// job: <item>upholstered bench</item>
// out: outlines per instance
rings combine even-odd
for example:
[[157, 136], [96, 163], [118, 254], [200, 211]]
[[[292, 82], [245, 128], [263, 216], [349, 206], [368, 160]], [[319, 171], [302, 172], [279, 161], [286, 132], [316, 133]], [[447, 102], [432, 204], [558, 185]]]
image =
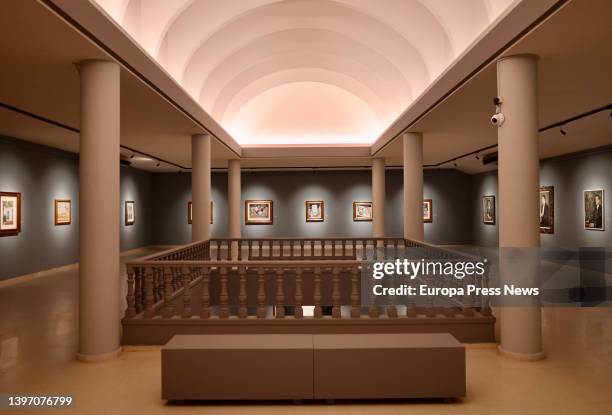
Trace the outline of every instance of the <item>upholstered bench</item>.
[[314, 399], [342, 399], [425, 398], [453, 398], [465, 396], [466, 390], [465, 354], [464, 346], [451, 335], [444, 333], [430, 333], [426, 334], [352, 334], [314, 335]]
[[465, 396], [465, 351], [463, 345], [449, 334], [432, 333], [428, 334], [381, 334], [281, 335], [271, 334], [249, 335], [178, 335], [162, 348], [162, 398], [168, 400], [199, 400], [312, 399], [449, 398]]
[[176, 335], [162, 349], [162, 399], [171, 400], [203, 400], [312, 399], [313, 394], [312, 347], [312, 335], [269, 335]]

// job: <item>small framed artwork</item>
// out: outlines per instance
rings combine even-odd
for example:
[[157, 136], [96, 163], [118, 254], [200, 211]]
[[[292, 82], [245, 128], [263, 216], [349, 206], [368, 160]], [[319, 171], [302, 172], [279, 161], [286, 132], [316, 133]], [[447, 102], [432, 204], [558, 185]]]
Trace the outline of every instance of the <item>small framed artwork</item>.
[[1, 212], [0, 230], [0, 236], [13, 236], [19, 234], [21, 230], [21, 193], [5, 192], [0, 192], [0, 208]]
[[432, 223], [433, 214], [432, 213], [432, 199], [424, 199], [423, 202], [423, 221], [426, 223]]
[[[192, 224], [193, 220], [193, 214], [192, 201], [189, 201], [188, 204], [188, 210], [187, 208], [188, 216], [188, 224]], [[213, 201], [211, 201], [210, 220], [210, 224], [213, 224]]]
[[135, 221], [135, 202], [133, 201], [126, 201], [125, 204], [125, 225], [127, 226], [134, 225]]
[[249, 225], [252, 224], [273, 224], [273, 200], [245, 200], [245, 224]]
[[71, 225], [71, 200], [64, 200], [56, 199], [54, 202], [54, 222], [56, 226], [63, 225]]
[[373, 205], [371, 201], [366, 202], [353, 202], [353, 221], [372, 221], [373, 215]]
[[305, 208], [306, 222], [324, 222], [324, 201], [320, 200], [321, 201], [305, 201]]
[[483, 218], [483, 224], [495, 224], [495, 196], [491, 195], [482, 197]]
[[540, 233], [550, 234], [554, 233], [554, 186], [546, 186], [540, 188], [539, 193], [540, 199], [539, 203], [540, 209], [539, 213]]
[[604, 231], [604, 189], [596, 189], [594, 190], [584, 190], [584, 228], [588, 230], [593, 230]]

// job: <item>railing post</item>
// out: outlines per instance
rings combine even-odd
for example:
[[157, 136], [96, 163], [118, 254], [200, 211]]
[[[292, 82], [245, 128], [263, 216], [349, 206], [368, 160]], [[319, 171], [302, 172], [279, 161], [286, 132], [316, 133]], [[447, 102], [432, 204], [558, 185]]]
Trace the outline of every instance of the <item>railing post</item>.
[[341, 243], [342, 243], [342, 256], [345, 257], [346, 257], [346, 240], [343, 239]]
[[247, 301], [246, 276], [246, 268], [243, 266], [239, 266], [239, 279], [240, 277], [239, 284], [240, 284], [239, 291], [239, 303], [238, 318], [245, 318], [248, 316]]
[[136, 316], [135, 297], [135, 293], [134, 289], [135, 283], [135, 268], [128, 266], [127, 269], [127, 298], [126, 296], [127, 304], [126, 317], [130, 318]]
[[258, 292], [257, 299], [258, 303], [257, 312], [257, 318], [261, 319], [266, 317], [266, 304], [265, 281], [265, 272], [264, 268], [258, 268], [257, 272], [258, 274]]
[[294, 316], [297, 320], [303, 318], [303, 311], [302, 307], [303, 303], [302, 282], [302, 268], [297, 267], [295, 273], [296, 271], [295, 288], [295, 307]]
[[364, 239], [362, 241], [362, 261], [368, 260], [367, 259], [367, 241], [368, 240]]
[[340, 268], [334, 266], [332, 270], [333, 276], [332, 285], [333, 283], [332, 296], [332, 318], [341, 318], [341, 300], [339, 282], [340, 284], [340, 276], [339, 278]]
[[253, 259], [252, 254], [252, 241], [250, 240], [248, 240], [248, 257], [247, 255], [248, 260], [252, 260]]
[[336, 255], [336, 240], [332, 239], [331, 241], [332, 247], [332, 257], [335, 257]]
[[314, 293], [313, 297], [315, 305], [314, 310], [314, 318], [322, 318], [322, 310], [321, 303], [322, 299], [321, 292], [321, 268], [317, 267], [314, 270]]
[[217, 260], [220, 261], [221, 259], [221, 240], [217, 240], [216, 242], [217, 250]]
[[144, 299], [143, 301], [144, 293], [144, 285], [143, 281], [144, 277], [144, 267], [136, 267], [135, 272], [136, 270], [135, 277], [135, 305], [136, 313], [141, 313], [144, 309]]
[[183, 286], [184, 284], [183, 293], [183, 301], [182, 318], [189, 318], [192, 316], [191, 295], [191, 276], [189, 268], [182, 268], [181, 271], [183, 271]]
[[210, 316], [210, 268], [204, 266], [203, 271], [202, 287], [201, 304], [201, 308], [200, 317], [203, 319], [208, 319]]
[[240, 240], [237, 240], [236, 244], [238, 252], [237, 253], [237, 259], [238, 261], [242, 261], [242, 243], [243, 241], [239, 239]]
[[281, 267], [276, 270], [276, 318], [285, 318], [285, 307], [284, 300], [285, 302], [284, 289], [284, 271], [282, 267]]
[[145, 277], [145, 288], [144, 311], [144, 318], [152, 318], [154, 315], [154, 310], [153, 281], [153, 277], [152, 272], [146, 272]]
[[219, 318], [224, 319], [229, 318], [230, 313], [229, 306], [228, 283], [228, 268], [225, 266], [221, 266], [220, 269], [220, 286], [220, 297], [219, 301], [220, 305], [219, 310]]
[[263, 242], [264, 241], [260, 240], [258, 242], [258, 256], [261, 260], [263, 257]]
[[302, 240], [300, 240], [300, 258], [304, 259], [304, 241]]
[[164, 299], [163, 318], [169, 318], [173, 317], [174, 313], [174, 306], [172, 302], [173, 286], [173, 274], [171, 269], [160, 268], [164, 278]]
[[360, 318], [361, 314], [360, 305], [360, 301], [358, 287], [358, 267], [353, 267], [351, 270], [351, 318]]

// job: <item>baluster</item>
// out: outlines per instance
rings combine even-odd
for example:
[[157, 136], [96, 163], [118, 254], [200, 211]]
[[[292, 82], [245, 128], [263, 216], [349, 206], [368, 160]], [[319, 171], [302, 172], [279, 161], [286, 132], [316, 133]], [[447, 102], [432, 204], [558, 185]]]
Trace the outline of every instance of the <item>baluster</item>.
[[280, 254], [281, 260], [284, 256], [284, 241], [282, 238], [280, 241], [279, 239], [279, 244]]
[[295, 256], [295, 250], [294, 248], [295, 240], [291, 239], [293, 240], [290, 240], [290, 257], [293, 259]]
[[174, 313], [174, 306], [172, 301], [173, 287], [173, 274], [171, 269], [161, 268], [160, 270], [164, 277], [165, 288], [164, 291], [164, 301], [163, 318], [169, 318], [173, 317]]
[[284, 288], [284, 271], [282, 267], [276, 270], [276, 318], [285, 318], [285, 306], [284, 301], [285, 303]]
[[342, 245], [342, 256], [345, 257], [346, 257], [346, 240], [343, 239], [341, 243]]
[[127, 298], [126, 296], [127, 304], [126, 317], [134, 317], [136, 313], [134, 288], [135, 282], [135, 271], [133, 267], [128, 267], [127, 270]]
[[245, 318], [248, 316], [247, 301], [247, 292], [246, 281], [247, 283], [246, 274], [246, 269], [244, 266], [240, 266], [239, 269], [239, 303], [238, 318]]
[[303, 318], [303, 311], [302, 307], [303, 303], [302, 282], [302, 268], [297, 267], [295, 273], [296, 271], [295, 288], [295, 307], [294, 316], [297, 320]]
[[372, 288], [370, 285], [369, 294], [369, 317], [375, 319], [379, 317], [380, 315], [380, 309], [376, 303], [376, 297], [373, 293]]
[[201, 308], [200, 317], [203, 319], [208, 319], [210, 316], [210, 268], [204, 266], [203, 271], [202, 287], [201, 304]]
[[263, 242], [264, 241], [260, 240], [258, 242], [258, 255], [260, 259], [263, 257]]
[[221, 275], [220, 280], [221, 285], [220, 288], [220, 298], [219, 318], [224, 319], [229, 317], [230, 313], [229, 305], [228, 284], [228, 268], [224, 265], [220, 270]]
[[218, 240], [216, 244], [217, 248], [217, 261], [220, 261], [221, 259], [221, 240]]
[[315, 242], [314, 240], [310, 240], [310, 256], [313, 257], [315, 256], [314, 250]]
[[153, 277], [152, 272], [147, 272], [145, 275], [145, 283], [144, 316], [146, 318], [152, 318], [154, 315], [154, 308], [153, 281]]
[[232, 245], [234, 240], [232, 239], [227, 241], [227, 253], [226, 258], [228, 261], [232, 261]]
[[322, 299], [321, 292], [321, 269], [317, 266], [314, 273], [314, 301], [315, 305], [314, 310], [314, 318], [322, 318], [322, 310], [321, 303]]
[[238, 261], [242, 261], [242, 240], [238, 239], [236, 244], [238, 249], [237, 256]]
[[354, 239], [352, 240], [351, 241], [351, 248], [353, 256], [357, 259], [356, 242]]
[[155, 302], [160, 301], [163, 299], [163, 281], [161, 281], [159, 269], [157, 268], [153, 268], [152, 270], [153, 274], [154, 288], [154, 296]]
[[180, 269], [183, 271], [183, 282], [184, 286], [183, 297], [183, 303], [182, 318], [189, 318], [192, 316], [191, 293], [191, 274], [189, 268]]
[[266, 318], [266, 304], [265, 281], [265, 272], [264, 268], [260, 268], [257, 270], [258, 274], [258, 292], [257, 299], [258, 303], [257, 312], [257, 318]]
[[333, 240], [331, 241], [332, 245], [332, 257], [335, 257], [336, 255], [336, 243], [337, 241], [335, 240]]
[[333, 275], [333, 279], [332, 281], [333, 285], [332, 296], [332, 317], [338, 319], [336, 318], [341, 318], [341, 304], [340, 289], [339, 285], [340, 281], [339, 272], [340, 274], [340, 268], [334, 267], [332, 271]]
[[253, 259], [252, 254], [252, 241], [250, 240], [248, 240], [248, 257], [247, 255], [248, 260], [252, 260]]
[[361, 313], [360, 306], [360, 301], [358, 287], [358, 271], [359, 273], [358, 267], [353, 267], [351, 270], [351, 318], [360, 318]]
[[299, 241], [300, 245], [300, 259], [303, 259], [304, 257], [304, 241], [302, 240]]
[[365, 240], [362, 240], [362, 261], [368, 260], [367, 259], [367, 240], [363, 239]]
[[144, 272], [142, 267], [136, 267], [135, 270], [135, 309], [137, 314], [143, 311], [143, 285], [142, 281]]
[[321, 257], [323, 257], [323, 259], [326, 255], [326, 251], [327, 241], [325, 239], [321, 239]]

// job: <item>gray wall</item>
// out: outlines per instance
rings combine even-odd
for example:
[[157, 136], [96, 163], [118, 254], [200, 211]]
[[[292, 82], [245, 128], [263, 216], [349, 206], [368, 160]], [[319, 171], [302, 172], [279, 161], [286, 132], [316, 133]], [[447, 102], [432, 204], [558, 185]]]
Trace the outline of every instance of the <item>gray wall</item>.
[[[612, 184], [612, 146], [570, 155], [543, 160], [540, 164], [540, 186], [554, 186], [554, 199], [555, 225], [553, 234], [540, 234], [541, 247], [562, 247], [572, 249], [579, 247], [612, 247], [612, 223], [610, 219]], [[471, 217], [473, 233], [473, 244], [487, 247], [498, 246], [498, 225], [486, 225], [482, 223], [482, 209], [481, 198], [485, 195], [496, 195], [496, 213], [499, 214], [498, 184], [497, 171], [472, 176], [472, 210]], [[604, 231], [584, 230], [583, 198], [583, 190], [604, 189]]]
[[[371, 201], [371, 173], [367, 171], [320, 171], [316, 172], [246, 172], [242, 174], [241, 216], [243, 237], [273, 237], [292, 236], [315, 237], [350, 236], [371, 236], [371, 222], [352, 222], [352, 201]], [[425, 225], [427, 240], [434, 243], [468, 243], [471, 239], [471, 230], [466, 217], [469, 204], [469, 193], [464, 192], [470, 185], [470, 176], [453, 170], [425, 171], [425, 196], [434, 199], [434, 221]], [[157, 244], [181, 244], [191, 241], [191, 225], [187, 225], [187, 204], [191, 197], [191, 179], [189, 174], [170, 173], [154, 175], [154, 239]], [[402, 237], [403, 233], [403, 178], [401, 170], [391, 170], [386, 172], [386, 235]], [[227, 236], [227, 175], [223, 173], [212, 173], [212, 195], [214, 206], [214, 219], [212, 235], [219, 237]], [[273, 225], [245, 225], [243, 207], [246, 199], [273, 199]], [[305, 200], [325, 200], [325, 222], [305, 222]]]
[[[79, 202], [78, 198], [79, 176], [77, 155], [47, 147], [5, 137], [0, 137], [0, 191], [21, 193], [22, 200], [21, 209], [21, 231], [18, 235], [0, 237], [0, 280], [78, 262], [79, 254]], [[151, 221], [152, 174], [125, 167], [121, 167], [121, 221], [121, 250], [127, 250], [152, 244]], [[54, 226], [54, 199], [70, 199], [72, 203], [72, 223], [68, 225]], [[123, 223], [123, 200], [136, 200], [136, 224], [127, 228]]]

